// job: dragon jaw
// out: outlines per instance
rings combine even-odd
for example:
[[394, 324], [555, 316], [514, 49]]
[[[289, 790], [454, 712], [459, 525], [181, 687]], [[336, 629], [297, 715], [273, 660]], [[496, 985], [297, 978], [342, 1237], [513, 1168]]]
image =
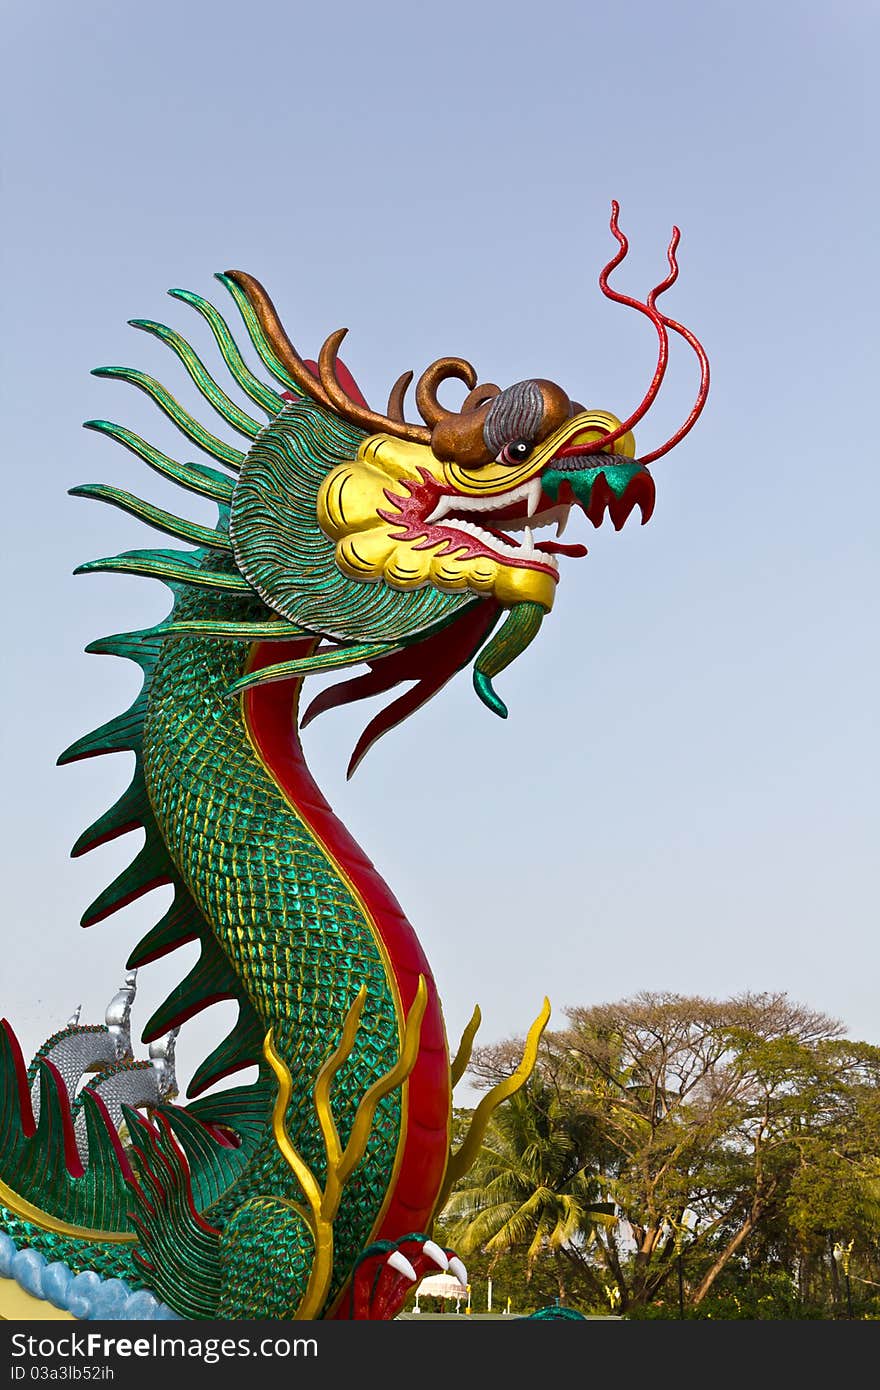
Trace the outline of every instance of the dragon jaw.
[[[491, 463], [473, 469], [437, 458], [430, 447], [384, 434], [370, 436], [361, 444], [355, 459], [331, 470], [319, 491], [317, 513], [321, 529], [335, 544], [335, 563], [346, 577], [370, 583], [381, 581], [399, 591], [415, 590], [429, 585], [449, 594], [467, 590], [507, 607], [526, 602], [551, 610], [559, 577], [557, 555], [584, 556], [587, 547], [560, 543], [572, 506], [577, 504], [597, 527], [607, 513], [618, 530], [637, 505], [645, 523], [653, 512], [654, 482], [644, 466], [632, 460], [634, 444], [631, 433], [618, 440], [615, 454], [585, 453], [586, 446], [619, 426], [615, 416], [599, 411], [581, 411], [557, 429], [522, 461], [511, 460], [503, 449]], [[555, 525], [557, 539], [535, 540], [535, 531]]]

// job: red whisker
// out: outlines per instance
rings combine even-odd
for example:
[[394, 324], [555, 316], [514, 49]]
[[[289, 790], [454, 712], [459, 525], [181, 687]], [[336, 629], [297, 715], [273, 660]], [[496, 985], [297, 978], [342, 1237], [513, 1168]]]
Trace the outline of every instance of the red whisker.
[[677, 281], [679, 270], [676, 255], [681, 233], [677, 225], [673, 227], [667, 254], [669, 273], [649, 294], [645, 304], [611, 289], [608, 283], [608, 276], [624, 259], [628, 251], [628, 242], [618, 225], [619, 204], [612, 201], [611, 231], [620, 245], [618, 251], [600, 274], [599, 285], [606, 297], [636, 309], [650, 318], [656, 329], [660, 340], [657, 366], [648, 391], [636, 411], [617, 428], [578, 451], [587, 454], [599, 452], [628, 432], [645, 414], [657, 395], [667, 367], [669, 350], [667, 330], [671, 330], [683, 338], [693, 349], [700, 363], [701, 373], [700, 385], [695, 403], [685, 422], [666, 443], [637, 461], [645, 465], [664, 455], [688, 433], [700, 415], [707, 399], [710, 375], [707, 355], [695, 335], [688, 329], [657, 310], [657, 300]]
[[[670, 242], [667, 251], [667, 257], [670, 268], [669, 273], [664, 280], [651, 291], [646, 302], [652, 307], [656, 307], [656, 300], [677, 280], [679, 272], [676, 255], [681, 235], [680, 230], [677, 226], [673, 226]], [[669, 322], [664, 316], [663, 320], [667, 327]]]
[[599, 452], [631, 430], [643, 417], [655, 399], [663, 380], [668, 362], [669, 346], [664, 317], [657, 312], [654, 303], [655, 298], [673, 283], [678, 273], [674, 253], [677, 242], [677, 229], [674, 229], [669, 254], [671, 270], [665, 281], [653, 290], [644, 303], [611, 288], [608, 281], [611, 272], [623, 261], [628, 251], [628, 240], [618, 226], [619, 205], [616, 200], [612, 202], [611, 230], [619, 244], [619, 250], [599, 275], [599, 286], [607, 298], [635, 309], [650, 319], [658, 332], [658, 360], [653, 379], [645, 396], [635, 411], [619, 427], [587, 445], [580, 452], [587, 454]]
[[701, 373], [700, 385], [695, 403], [687, 419], [677, 432], [659, 448], [646, 455], [639, 458], [640, 463], [647, 465], [671, 450], [692, 428], [702, 411], [708, 395], [710, 376], [710, 369], [707, 354], [699, 341], [691, 331], [673, 320], [663, 317], [667, 327], [685, 339], [695, 352], [700, 363]]

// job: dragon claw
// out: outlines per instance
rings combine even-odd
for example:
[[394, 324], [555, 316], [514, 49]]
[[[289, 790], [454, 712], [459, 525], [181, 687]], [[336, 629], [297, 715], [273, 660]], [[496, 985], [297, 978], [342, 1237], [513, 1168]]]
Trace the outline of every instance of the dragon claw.
[[386, 1265], [399, 1272], [407, 1279], [411, 1282], [415, 1282], [418, 1277], [415, 1270], [410, 1262], [401, 1251], [396, 1250], [387, 1258]]
[[436, 1265], [437, 1265], [442, 1272], [446, 1272], [449, 1267], [449, 1259], [441, 1247], [431, 1240], [426, 1240], [422, 1248], [422, 1253]]
[[467, 1269], [459, 1257], [453, 1255], [449, 1260], [448, 1265], [449, 1272], [456, 1277], [463, 1288], [467, 1289], [468, 1282]]
[[467, 1271], [462, 1261], [450, 1250], [445, 1250], [426, 1235], [414, 1233], [390, 1243], [381, 1242], [365, 1250], [355, 1271], [352, 1286], [351, 1316], [356, 1319], [379, 1320], [393, 1318], [398, 1314], [414, 1284], [434, 1270], [448, 1271], [459, 1281], [463, 1288], [467, 1289]]

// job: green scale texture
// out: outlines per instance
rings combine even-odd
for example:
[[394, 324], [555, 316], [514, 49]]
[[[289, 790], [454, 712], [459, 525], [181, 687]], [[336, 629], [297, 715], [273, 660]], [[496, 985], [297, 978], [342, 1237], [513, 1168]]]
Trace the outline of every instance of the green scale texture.
[[125, 1280], [133, 1290], [151, 1287], [148, 1280], [133, 1258], [134, 1247], [117, 1243], [91, 1243], [53, 1233], [20, 1218], [0, 1203], [0, 1229], [8, 1235], [19, 1249], [32, 1248], [44, 1256], [48, 1262], [63, 1261], [75, 1274], [89, 1270], [96, 1271], [103, 1279], [120, 1278]]
[[[167, 642], [154, 673], [144, 729], [144, 769], [152, 808], [164, 841], [181, 876], [229, 960], [241, 988], [290, 1069], [294, 1088], [287, 1118], [293, 1144], [321, 1183], [326, 1174], [326, 1154], [311, 1096], [317, 1073], [338, 1042], [345, 1017], [363, 983], [368, 995], [352, 1053], [336, 1077], [332, 1089], [333, 1113], [344, 1145], [360, 1101], [373, 1082], [393, 1067], [399, 1052], [398, 1024], [384, 964], [363, 912], [325, 854], [263, 768], [247, 736], [238, 699], [229, 699], [228, 687], [243, 671], [247, 653], [242, 643], [187, 639]], [[348, 1269], [368, 1241], [391, 1179], [400, 1127], [400, 1091], [380, 1102], [365, 1155], [345, 1192], [334, 1228], [337, 1271], [328, 1296], [332, 1301]], [[243, 1174], [205, 1217], [220, 1226], [249, 1198], [281, 1197], [301, 1202], [299, 1187], [268, 1130]], [[197, 596], [186, 595], [177, 603], [174, 620], [202, 617], [207, 604]]]
[[289, 1210], [279, 1199], [259, 1198], [250, 1201], [237, 1209], [226, 1227], [221, 1255], [222, 1284], [219, 1317], [231, 1319], [251, 1319], [257, 1307], [262, 1318], [280, 1320], [292, 1319], [297, 1300], [291, 1298], [291, 1289], [302, 1291], [307, 1287], [314, 1254], [314, 1246], [303, 1223], [293, 1224]]

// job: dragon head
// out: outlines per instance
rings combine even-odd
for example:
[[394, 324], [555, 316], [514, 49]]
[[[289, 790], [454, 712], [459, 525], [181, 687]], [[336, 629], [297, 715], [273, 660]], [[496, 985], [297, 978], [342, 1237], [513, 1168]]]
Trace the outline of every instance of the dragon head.
[[[505, 388], [479, 381], [474, 367], [461, 357], [439, 358], [423, 372], [414, 389], [421, 424], [406, 421], [404, 405], [414, 373], [406, 372], [394, 383], [384, 415], [370, 409], [338, 354], [347, 329], [329, 335], [316, 361], [303, 360], [291, 343], [263, 286], [242, 271], [225, 274], [295, 391], [286, 397], [301, 417], [285, 441], [283, 415], [273, 440], [258, 440], [242, 470], [233, 504], [231, 530], [239, 567], [271, 605], [290, 619], [335, 640], [420, 641], [470, 611], [471, 657], [504, 609], [509, 618], [480, 653], [475, 672], [475, 687], [486, 704], [503, 716], [507, 712], [491, 681], [531, 641], [554, 601], [561, 555], [584, 557], [587, 547], [560, 541], [573, 506], [581, 509], [597, 528], [607, 516], [618, 530], [636, 508], [646, 523], [654, 507], [654, 483], [648, 467], [689, 432], [705, 404], [709, 378], [707, 356], [692, 333], [660, 311], [657, 300], [677, 279], [678, 228], [672, 229], [666, 277], [641, 302], [610, 288], [609, 276], [629, 250], [614, 202], [610, 226], [619, 248], [598, 279], [604, 295], [647, 316], [658, 335], [658, 357], [653, 379], [639, 406], [623, 420], [605, 410], [584, 407], [553, 381], [532, 378]], [[661, 446], [637, 458], [633, 430], [655, 400], [667, 369], [670, 332], [683, 338], [697, 354], [702, 375], [696, 402], [684, 424]], [[291, 500], [304, 475], [302, 407], [333, 428], [305, 508], [327, 547], [319, 566], [312, 544], [309, 573], [289, 582], [282, 572], [282, 530], [291, 521]], [[468, 392], [457, 411], [438, 401], [439, 387], [448, 380], [462, 381]], [[284, 450], [292, 457], [287, 471], [279, 461]]]
[[[448, 592], [468, 591], [507, 607], [531, 601], [550, 611], [559, 577], [558, 555], [583, 556], [587, 548], [560, 542], [572, 506], [579, 504], [598, 526], [608, 506], [618, 527], [638, 504], [646, 521], [653, 506], [653, 482], [645, 467], [633, 461], [633, 437], [628, 431], [615, 453], [599, 461], [587, 450], [621, 423], [606, 412], [581, 410], [551, 381], [524, 381], [494, 394], [489, 401], [438, 420], [427, 444], [384, 433], [368, 436], [354, 460], [329, 474], [318, 500], [318, 518], [323, 531], [335, 541], [337, 565], [353, 579], [379, 581], [406, 592], [429, 584]], [[557, 539], [536, 540], [536, 532], [554, 526]]]

